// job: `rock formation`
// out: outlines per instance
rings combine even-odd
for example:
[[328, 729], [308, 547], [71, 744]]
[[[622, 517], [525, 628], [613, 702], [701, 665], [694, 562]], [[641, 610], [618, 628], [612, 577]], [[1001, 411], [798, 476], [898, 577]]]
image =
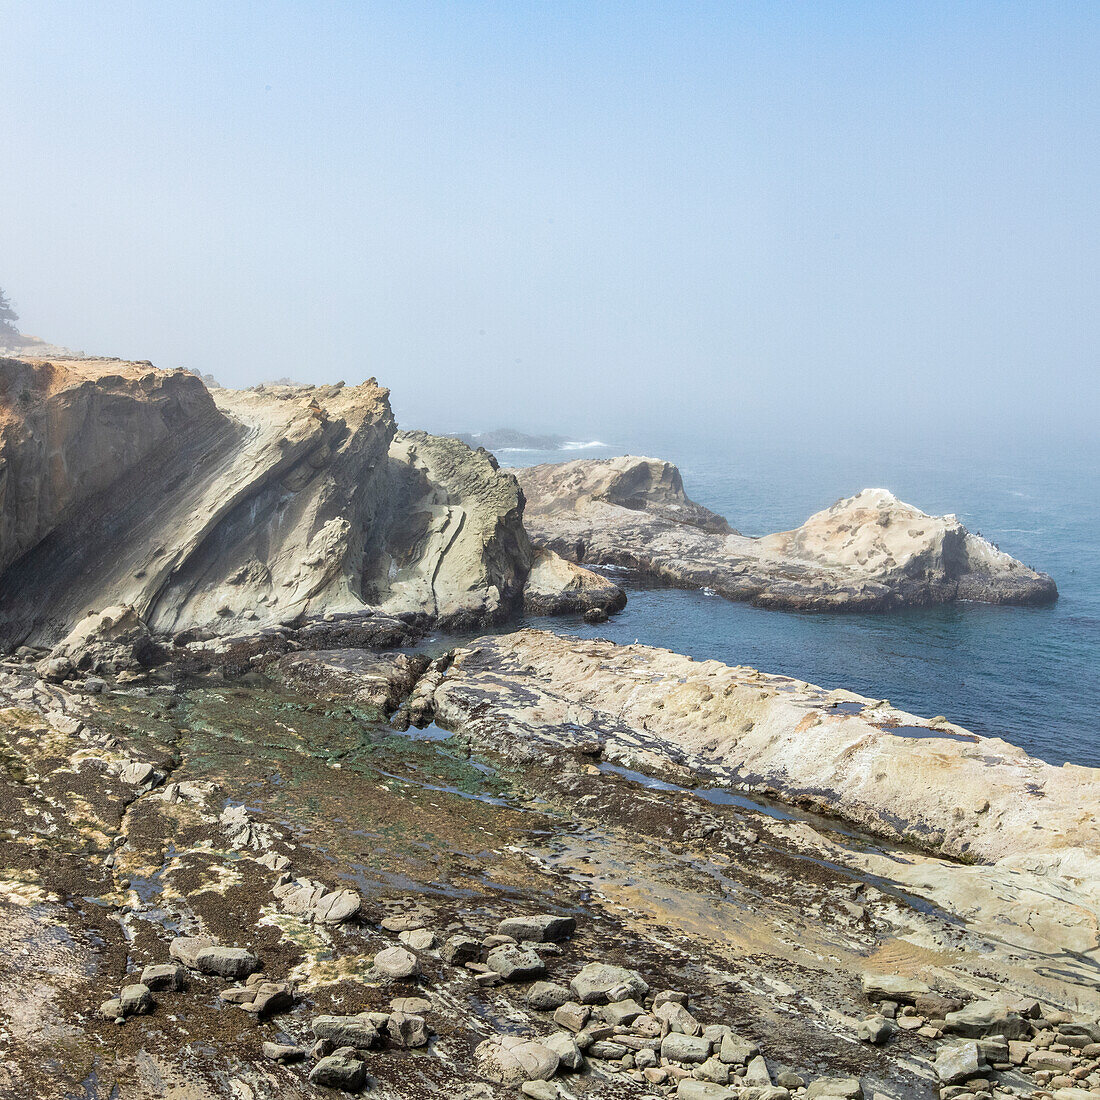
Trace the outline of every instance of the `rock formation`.
[[[87, 617], [109, 606], [129, 608], [152, 634], [233, 634], [325, 616], [371, 612], [421, 616], [427, 621], [457, 627], [501, 620], [521, 608], [534, 553], [523, 526], [523, 497], [512, 475], [499, 471], [490, 454], [422, 433], [397, 433], [386, 392], [372, 380], [359, 386], [285, 387], [208, 391], [199, 377], [183, 370], [159, 371], [148, 364], [86, 359], [61, 361], [4, 359], [0, 361], [0, 644], [54, 644]], [[622, 594], [585, 570], [571, 577], [572, 593], [557, 600], [560, 609], [582, 610], [615, 602]], [[541, 567], [538, 598], [544, 600], [547, 570]]]
[[[1081, 1001], [1100, 1011], [1094, 971], [1100, 952], [1100, 826], [1092, 809], [1100, 800], [1100, 769], [1046, 764], [1003, 740], [978, 736], [939, 717], [929, 720], [902, 712], [888, 703], [715, 661], [700, 662], [665, 650], [525, 630], [506, 635], [480, 638], [458, 651], [433, 696], [435, 721], [475, 744], [559, 773], [571, 757], [669, 792], [702, 790], [702, 805], [748, 805], [771, 798], [906, 846], [908, 852], [884, 859], [845, 842], [819, 854], [910, 888], [994, 939], [1008, 951], [995, 965], [1009, 970], [1026, 959], [1031, 975], [1013, 978], [1037, 996], [1050, 995], [1053, 958]], [[795, 818], [780, 807], [775, 816], [793, 823]]]
[[795, 530], [754, 539], [737, 533], [724, 519], [687, 498], [678, 469], [665, 461], [627, 456], [608, 460], [580, 460], [514, 470], [528, 500], [525, 522], [535, 543], [579, 564], [624, 567], [677, 586], [710, 589], [724, 597], [765, 607], [810, 610], [873, 610], [965, 600], [998, 603], [1034, 604], [1053, 601], [1058, 593], [1051, 577], [1032, 570], [965, 529], [956, 516], [931, 517], [881, 489], [867, 489], [816, 514]]

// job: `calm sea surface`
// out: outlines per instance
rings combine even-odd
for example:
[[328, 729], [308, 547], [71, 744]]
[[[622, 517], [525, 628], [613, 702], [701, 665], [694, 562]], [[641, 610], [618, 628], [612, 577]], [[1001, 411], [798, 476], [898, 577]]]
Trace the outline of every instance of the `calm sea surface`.
[[795, 527], [813, 512], [865, 486], [882, 486], [930, 513], [956, 512], [967, 526], [1026, 563], [1055, 576], [1061, 599], [1050, 608], [1013, 608], [968, 604], [887, 614], [814, 615], [762, 610], [693, 592], [668, 589], [629, 589], [629, 606], [607, 624], [559, 623], [567, 632], [656, 645], [696, 656], [792, 675], [828, 688], [844, 687], [925, 716], [941, 714], [976, 732], [1004, 738], [1049, 761], [1100, 765], [1100, 476], [1095, 457], [1068, 452], [1063, 458], [998, 459], [993, 453], [847, 456], [812, 453], [800, 460], [754, 447], [679, 445], [674, 442], [632, 439], [616, 445], [566, 452], [500, 452], [501, 464], [521, 465], [627, 453], [656, 455], [679, 464], [689, 496], [727, 517], [740, 532], [753, 535]]

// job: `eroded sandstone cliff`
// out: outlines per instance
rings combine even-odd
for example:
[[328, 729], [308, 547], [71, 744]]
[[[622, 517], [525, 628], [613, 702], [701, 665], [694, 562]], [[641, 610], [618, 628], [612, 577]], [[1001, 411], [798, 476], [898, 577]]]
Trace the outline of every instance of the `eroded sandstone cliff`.
[[[273, 387], [210, 393], [193, 373], [109, 360], [48, 361], [0, 359], [0, 643], [53, 644], [89, 615], [112, 606], [130, 608], [154, 634], [234, 634], [321, 616], [372, 611], [458, 626], [497, 621], [520, 609], [534, 554], [523, 525], [523, 497], [512, 475], [500, 472], [489, 454], [422, 433], [397, 433], [386, 390], [371, 380], [359, 386]], [[585, 572], [591, 582], [567, 600], [576, 611], [609, 600], [607, 583]]]
[[528, 500], [526, 524], [535, 543], [578, 563], [624, 567], [678, 586], [710, 589], [729, 599], [749, 601], [759, 606], [807, 610], [876, 610], [963, 600], [1028, 604], [1048, 602], [1058, 597], [1054, 580], [1003, 553], [986, 540], [969, 533], [954, 515], [931, 517], [882, 489], [868, 489], [834, 504], [794, 530], [757, 539], [732, 531], [725, 519], [687, 498], [677, 467], [659, 460], [629, 456], [605, 460], [581, 460], [514, 470]]

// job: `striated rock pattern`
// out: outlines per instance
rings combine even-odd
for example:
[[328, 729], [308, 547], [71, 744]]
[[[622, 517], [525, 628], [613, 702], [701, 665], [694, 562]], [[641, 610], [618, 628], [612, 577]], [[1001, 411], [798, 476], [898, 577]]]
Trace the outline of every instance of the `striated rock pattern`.
[[753, 539], [732, 530], [724, 519], [687, 498], [677, 467], [658, 460], [628, 456], [607, 460], [581, 460], [514, 470], [528, 500], [526, 524], [534, 542], [576, 563], [627, 568], [680, 587], [707, 588], [727, 598], [766, 607], [817, 611], [874, 610], [966, 600], [993, 603], [1038, 604], [1057, 599], [1056, 583], [1048, 576], [1030, 569], [964, 528], [956, 516], [931, 517], [882, 489], [867, 489], [818, 513], [795, 530]]
[[[61, 361], [0, 359], [0, 643], [52, 645], [104, 607], [127, 610], [153, 635], [227, 635], [341, 614], [415, 615], [456, 627], [501, 620], [521, 608], [534, 553], [523, 525], [524, 498], [513, 476], [498, 470], [490, 454], [419, 432], [397, 434], [386, 391], [371, 380], [359, 386], [279, 386], [209, 392], [198, 377], [184, 370], [161, 371], [143, 363], [83, 359]], [[610, 605], [622, 594], [591, 575], [572, 607], [583, 611], [593, 604], [589, 589]]]
[[1100, 825], [1091, 809], [1100, 801], [1100, 769], [1044, 763], [1003, 740], [978, 736], [939, 717], [927, 720], [844, 690], [829, 691], [791, 678], [684, 656], [653, 647], [571, 638], [533, 629], [482, 639], [459, 651], [435, 694], [436, 714], [451, 726], [466, 719], [486, 697], [514, 721], [555, 725], [563, 737], [584, 744], [608, 736], [620, 743], [622, 763], [674, 762], [688, 774], [705, 775], [841, 817], [874, 833], [950, 855], [1039, 872], [1074, 883], [1100, 905]]

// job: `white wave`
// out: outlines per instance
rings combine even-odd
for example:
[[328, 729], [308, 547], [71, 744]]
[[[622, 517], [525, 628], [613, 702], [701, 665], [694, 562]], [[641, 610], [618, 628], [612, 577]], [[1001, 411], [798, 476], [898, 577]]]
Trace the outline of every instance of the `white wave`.
[[567, 441], [561, 444], [561, 450], [577, 450], [611, 446], [601, 441], [595, 441], [582, 442], [576, 441]]

